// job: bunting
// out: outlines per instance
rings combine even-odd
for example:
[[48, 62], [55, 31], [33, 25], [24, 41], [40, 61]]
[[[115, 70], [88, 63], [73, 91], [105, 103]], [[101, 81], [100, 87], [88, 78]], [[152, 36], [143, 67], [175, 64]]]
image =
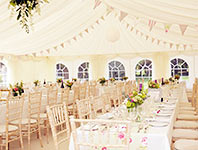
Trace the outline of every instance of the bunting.
[[101, 1], [99, 0], [95, 0], [95, 4], [93, 9], [96, 9], [101, 3]]
[[155, 25], [156, 23], [157, 22], [153, 20], [149, 20], [148, 27], [149, 25], [149, 31], [151, 31]]
[[183, 36], [187, 28], [187, 25], [180, 25], [179, 24], [180, 28], [182, 34]]
[[171, 25], [172, 24], [164, 24], [165, 33], [168, 33], [170, 29]]
[[119, 17], [120, 23], [128, 14], [122, 11], [120, 11], [120, 15]]

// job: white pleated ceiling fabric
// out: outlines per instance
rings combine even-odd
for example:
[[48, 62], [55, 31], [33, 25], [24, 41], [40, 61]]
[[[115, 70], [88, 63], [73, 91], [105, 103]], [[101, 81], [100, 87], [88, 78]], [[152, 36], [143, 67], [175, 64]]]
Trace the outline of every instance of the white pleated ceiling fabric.
[[[16, 20], [16, 16], [10, 18], [10, 10], [8, 10], [8, 0], [0, 0], [0, 52], [2, 55], [7, 54], [17, 55], [36, 54], [36, 56], [56, 56], [110, 54], [118, 54], [165, 51], [187, 51], [198, 50], [198, 0], [165, 0], [103, 0], [101, 4], [95, 9], [93, 9], [96, 0], [48, 0], [51, 2], [42, 6], [40, 16], [36, 14], [33, 19], [34, 24], [33, 29], [29, 35], [21, 28]], [[152, 19], [158, 23], [149, 32], [148, 21]], [[128, 14], [121, 22], [119, 20], [120, 10]], [[171, 24], [170, 30], [168, 33], [164, 32], [164, 24]], [[183, 36], [182, 34], [179, 25], [187, 25], [187, 28]], [[113, 8], [113, 11], [109, 15], [107, 8]]]

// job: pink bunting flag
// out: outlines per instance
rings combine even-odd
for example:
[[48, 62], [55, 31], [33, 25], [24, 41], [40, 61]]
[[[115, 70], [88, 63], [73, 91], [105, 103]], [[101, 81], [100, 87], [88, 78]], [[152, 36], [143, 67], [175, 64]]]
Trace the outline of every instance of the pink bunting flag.
[[163, 42], [165, 46], [167, 42], [165, 40], [164, 42]]
[[128, 14], [126, 12], [120, 11], [120, 18], [119, 16], [120, 23]]
[[64, 48], [64, 43], [61, 43], [61, 47]]
[[180, 25], [182, 24], [178, 25], [180, 26], [180, 29], [183, 36], [187, 28], [187, 25], [182, 25], [184, 24]]
[[153, 43], [155, 39], [153, 37], [152, 39], [152, 43]]
[[50, 49], [45, 50], [48, 52], [46, 53], [50, 53]]
[[157, 43], [158, 46], [160, 44], [160, 40], [158, 38]]
[[164, 24], [164, 28], [166, 33], [168, 33], [170, 29], [171, 25], [172, 24]]
[[96, 9], [101, 3], [101, 1], [99, 0], [95, 0], [95, 4], [93, 9]]
[[153, 20], [149, 20], [148, 27], [149, 25], [149, 31], [151, 31], [155, 25], [156, 23], [157, 22]]
[[72, 38], [76, 41], [78, 39], [75, 37]]
[[185, 51], [187, 46], [186, 44], [185, 44], [183, 45], [184, 49]]
[[170, 43], [170, 48], [174, 47], [173, 46], [173, 43]]

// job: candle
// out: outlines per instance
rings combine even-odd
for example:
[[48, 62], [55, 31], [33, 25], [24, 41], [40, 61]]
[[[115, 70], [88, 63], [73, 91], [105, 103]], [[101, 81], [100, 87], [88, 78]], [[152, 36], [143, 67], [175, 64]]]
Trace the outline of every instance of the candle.
[[157, 80], [155, 80], [155, 83], [157, 83]]
[[162, 84], [164, 80], [164, 79], [163, 77], [162, 80]]

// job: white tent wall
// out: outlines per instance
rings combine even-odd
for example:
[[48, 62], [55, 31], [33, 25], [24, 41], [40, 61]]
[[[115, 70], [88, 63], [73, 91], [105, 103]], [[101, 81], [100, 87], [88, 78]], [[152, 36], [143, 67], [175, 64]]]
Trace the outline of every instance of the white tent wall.
[[90, 80], [94, 79], [98, 79], [100, 77], [104, 77], [108, 78], [109, 75], [108, 70], [108, 63], [113, 60], [120, 61], [124, 65], [126, 72], [126, 76], [133, 80], [135, 79], [135, 67], [138, 62], [143, 59], [148, 59], [152, 61], [153, 65], [153, 79], [161, 78], [162, 77], [169, 78], [171, 74], [170, 64], [170, 60], [174, 58], [182, 58], [188, 63], [189, 67], [189, 81], [186, 86], [190, 89], [194, 80], [194, 77], [198, 77], [198, 68], [196, 67], [198, 64], [198, 54], [188, 54], [190, 55], [179, 53], [173, 53], [159, 52], [157, 53], [131, 54], [125, 55], [118, 54], [114, 55], [100, 55], [80, 56], [76, 56], [68, 57], [64, 56], [60, 57], [27, 57], [23, 56], [19, 57], [13, 56], [8, 58], [4, 58], [2, 62], [7, 66], [8, 70], [8, 83], [14, 83], [22, 80], [24, 82], [32, 82], [37, 79], [43, 82], [44, 78], [48, 81], [56, 81], [56, 63], [63, 63], [67, 67], [69, 71], [69, 75], [70, 79], [73, 78], [77, 78], [77, 74], [79, 65], [84, 62], [89, 62], [90, 64], [89, 75], [90, 73]]

